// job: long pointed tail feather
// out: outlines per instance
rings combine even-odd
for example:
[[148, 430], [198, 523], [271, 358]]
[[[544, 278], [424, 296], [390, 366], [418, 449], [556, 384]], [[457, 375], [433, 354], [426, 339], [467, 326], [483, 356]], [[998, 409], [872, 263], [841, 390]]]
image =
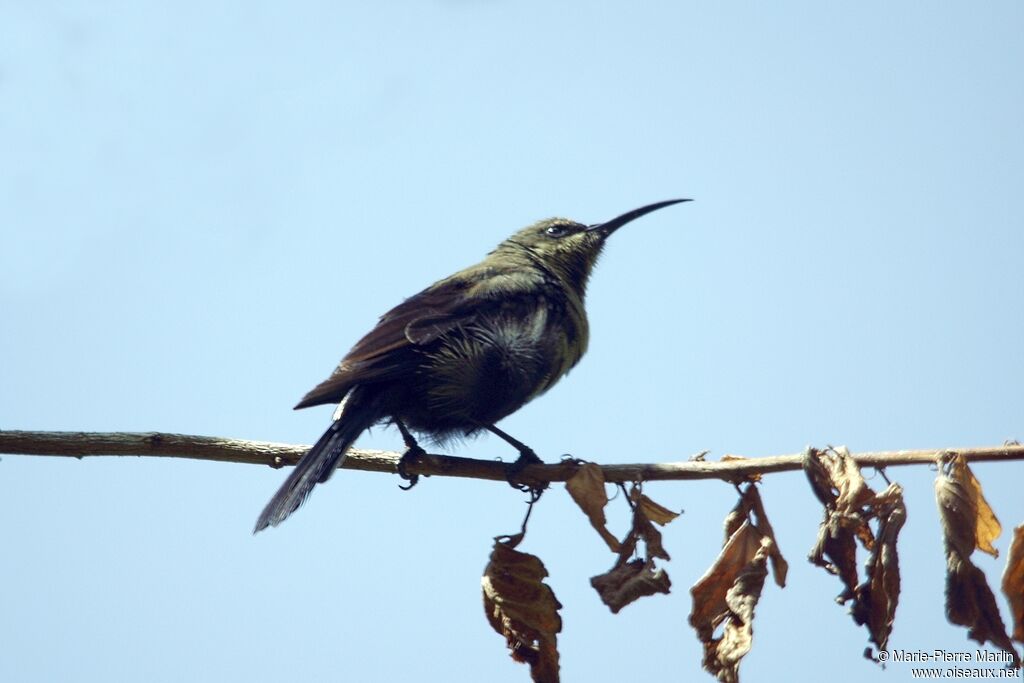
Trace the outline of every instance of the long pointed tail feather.
[[360, 434], [376, 422], [376, 414], [366, 406], [354, 405], [359, 401], [350, 401], [351, 391], [329, 428], [300, 460], [282, 485], [263, 509], [254, 528], [254, 534], [270, 526], [277, 526], [304, 502], [316, 484], [325, 482], [342, 463], [349, 448]]

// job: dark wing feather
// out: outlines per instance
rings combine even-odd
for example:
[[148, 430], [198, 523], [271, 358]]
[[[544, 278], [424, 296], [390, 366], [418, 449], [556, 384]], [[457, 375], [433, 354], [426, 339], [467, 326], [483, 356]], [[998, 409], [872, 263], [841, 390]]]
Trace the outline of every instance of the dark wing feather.
[[340, 401], [351, 387], [362, 382], [384, 380], [403, 369], [400, 359], [404, 351], [412, 347], [427, 344], [459, 325], [471, 322], [478, 311], [478, 307], [466, 305], [464, 294], [470, 284], [466, 280], [450, 278], [442, 281], [404, 301], [383, 315], [376, 326], [358, 342], [344, 358], [329, 378], [315, 387], [296, 405], [296, 409]]

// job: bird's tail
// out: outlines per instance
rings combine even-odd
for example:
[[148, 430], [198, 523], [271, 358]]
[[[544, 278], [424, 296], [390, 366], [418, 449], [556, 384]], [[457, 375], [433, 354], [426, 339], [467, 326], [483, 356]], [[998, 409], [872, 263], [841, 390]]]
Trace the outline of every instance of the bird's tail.
[[353, 396], [359, 389], [354, 387], [345, 397], [335, 414], [331, 425], [299, 462], [262, 511], [254, 528], [254, 534], [270, 526], [277, 526], [303, 503], [317, 483], [325, 482], [342, 463], [349, 448], [363, 431], [370, 427], [379, 417], [373, 407]]

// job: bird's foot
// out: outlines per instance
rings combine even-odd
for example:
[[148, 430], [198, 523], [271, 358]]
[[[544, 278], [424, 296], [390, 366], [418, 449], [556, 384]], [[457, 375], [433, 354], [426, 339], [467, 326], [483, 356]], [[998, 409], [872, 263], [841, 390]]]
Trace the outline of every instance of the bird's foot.
[[401, 478], [409, 483], [406, 485], [399, 484], [399, 488], [407, 491], [414, 487], [419, 481], [420, 475], [415, 473], [410, 474], [408, 471], [408, 465], [417, 461], [426, 454], [423, 448], [415, 444], [409, 445], [398, 461], [396, 468], [397, 472]]
[[510, 485], [518, 490], [531, 493], [532, 501], [538, 500], [542, 492], [548, 488], [548, 483], [541, 481], [525, 481], [521, 479], [520, 475], [527, 466], [535, 464], [544, 464], [532, 449], [494, 425], [481, 424], [480, 427], [486, 429], [502, 439], [515, 448], [519, 453], [518, 459], [506, 468], [506, 478]]
[[419, 474], [410, 474], [408, 471], [408, 465], [417, 461], [426, 454], [424, 450], [418, 443], [404, 423], [395, 417], [394, 423], [400, 432], [402, 436], [406, 449], [400, 458], [397, 464], [396, 469], [400, 477], [408, 482], [408, 486], [399, 484], [399, 488], [407, 491], [414, 487], [419, 481]]
[[531, 493], [534, 500], [538, 500], [545, 489], [550, 485], [546, 482], [523, 480], [520, 476], [525, 468], [534, 464], [544, 464], [543, 460], [539, 458], [533, 450], [523, 445], [519, 450], [520, 455], [507, 469], [507, 480], [510, 485], [518, 490]]

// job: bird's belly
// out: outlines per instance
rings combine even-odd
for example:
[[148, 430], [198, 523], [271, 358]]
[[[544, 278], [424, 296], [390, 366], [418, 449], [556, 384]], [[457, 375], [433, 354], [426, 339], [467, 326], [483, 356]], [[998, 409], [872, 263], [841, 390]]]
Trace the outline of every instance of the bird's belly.
[[437, 348], [424, 355], [419, 371], [411, 385], [405, 388], [413, 394], [404, 402], [400, 417], [413, 429], [440, 437], [474, 431], [485, 425], [493, 424], [510, 414], [554, 384], [579, 358], [571, 352], [571, 344], [566, 330], [561, 325], [548, 325], [546, 319], [529, 320], [498, 321], [458, 331], [446, 337]]

